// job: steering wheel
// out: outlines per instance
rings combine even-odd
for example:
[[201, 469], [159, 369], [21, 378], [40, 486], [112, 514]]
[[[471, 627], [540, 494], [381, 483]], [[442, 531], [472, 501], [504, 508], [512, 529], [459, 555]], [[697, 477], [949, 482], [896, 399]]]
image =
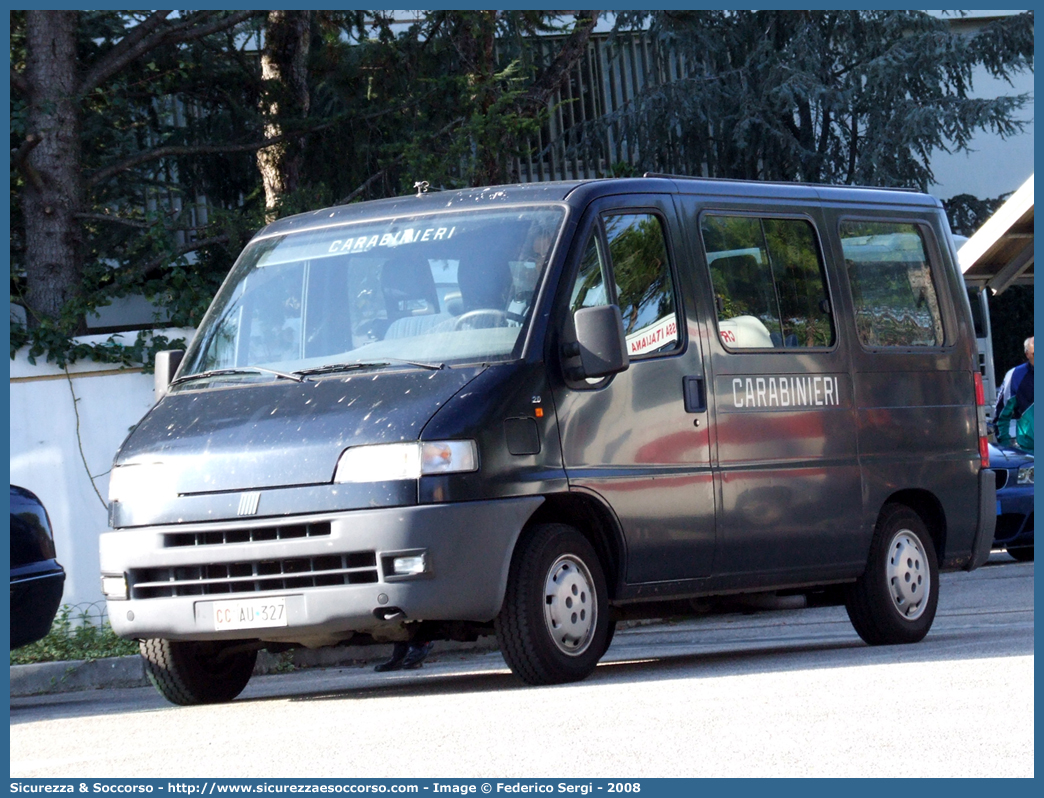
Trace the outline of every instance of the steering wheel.
[[[452, 330], [456, 331], [466, 329], [481, 329], [508, 326], [504, 323], [510, 320], [521, 324], [524, 320], [524, 316], [516, 313], [493, 309], [476, 309], [465, 313], [455, 319]], [[491, 319], [493, 323], [475, 326], [475, 320], [484, 317]]]
[[385, 319], [375, 318], [374, 319], [364, 320], [355, 326], [352, 331], [353, 336], [360, 337], [367, 337], [376, 340], [381, 340], [391, 323]]

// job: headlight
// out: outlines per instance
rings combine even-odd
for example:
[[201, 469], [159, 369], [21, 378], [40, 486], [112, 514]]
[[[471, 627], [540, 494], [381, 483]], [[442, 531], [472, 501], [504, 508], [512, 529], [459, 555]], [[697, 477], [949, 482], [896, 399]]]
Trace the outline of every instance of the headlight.
[[343, 452], [335, 469], [334, 483], [360, 483], [415, 479], [423, 475], [477, 471], [477, 448], [474, 441], [442, 441], [373, 445], [353, 447]]
[[131, 499], [165, 500], [176, 497], [177, 493], [173, 475], [165, 465], [158, 463], [148, 463], [114, 467], [109, 474], [109, 503]]
[[1034, 464], [1031, 463], [1023, 466], [1018, 469], [1017, 476], [1017, 484], [1022, 485], [1034, 485]]

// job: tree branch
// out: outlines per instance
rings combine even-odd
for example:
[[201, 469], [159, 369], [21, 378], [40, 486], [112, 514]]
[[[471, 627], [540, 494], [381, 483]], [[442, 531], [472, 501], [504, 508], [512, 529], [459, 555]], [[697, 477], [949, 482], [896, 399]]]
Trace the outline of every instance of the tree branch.
[[856, 111], [853, 109], [851, 121], [851, 138], [849, 144], [849, 159], [846, 183], [850, 184], [854, 182], [857, 161], [858, 137], [858, 117]]
[[403, 160], [404, 156], [400, 155], [391, 162], [388, 165], [372, 175], [365, 181], [348, 195], [334, 204], [339, 205], [344, 205], [349, 203], [357, 197], [361, 195], [365, 190], [377, 180], [386, 174], [390, 168]]
[[138, 266], [129, 267], [125, 270], [120, 270], [122, 276], [127, 274], [139, 276], [147, 276], [153, 271], [168, 262], [181, 256], [215, 244], [229, 243], [230, 237], [226, 233], [216, 236], [197, 240], [177, 247], [172, 251], [156, 257]]
[[143, 21], [133, 28], [101, 58], [85, 75], [78, 88], [78, 94], [82, 96], [97, 86], [127, 63], [124, 59], [141, 41], [163, 23], [171, 11], [167, 10], [156, 11]]
[[171, 156], [217, 154], [253, 151], [280, 143], [290, 137], [312, 131], [305, 131], [297, 133], [291, 133], [258, 142], [232, 145], [200, 145], [164, 146], [140, 153], [96, 172], [86, 180], [86, 186], [93, 187], [104, 182], [114, 176], [147, 162]]
[[22, 172], [38, 191], [43, 191], [44, 187], [43, 181], [40, 175], [28, 162], [28, 157], [32, 150], [43, 141], [42, 137], [33, 133], [29, 133], [12, 157], [13, 167]]
[[[336, 205], [343, 205], [349, 203], [364, 192], [375, 181], [386, 174], [391, 168], [401, 162], [405, 157], [405, 153], [398, 156], [377, 172], [372, 175], [348, 195], [344, 198], [336, 203]], [[436, 138], [447, 132], [455, 126], [465, 121], [463, 117], [458, 117], [439, 130], [432, 138]]]
[[31, 94], [30, 86], [23, 74], [19, 72], [12, 66], [10, 69], [10, 76], [11, 88], [15, 91], [27, 97]]
[[148, 229], [152, 226], [149, 223], [141, 222], [107, 214], [82, 212], [75, 214], [75, 218], [83, 220], [94, 221], [101, 221], [114, 223], [138, 229]]
[[249, 10], [232, 13], [229, 17], [220, 18], [209, 24], [200, 24], [195, 20], [187, 20], [181, 24], [173, 26], [170, 32], [162, 38], [164, 42], [181, 43], [193, 40], [226, 30], [252, 17], [264, 15], [267, 11]]
[[[306, 135], [324, 130], [339, 124], [345, 120], [346, 116], [338, 116], [322, 124], [287, 132], [279, 136], [252, 143], [221, 145], [175, 145], [163, 146], [142, 152], [99, 170], [85, 180], [85, 186], [92, 188], [118, 174], [150, 161], [171, 156], [217, 154], [254, 151], [278, 144], [288, 139]], [[385, 112], [360, 117], [366, 119]]]
[[16, 168], [20, 168], [32, 150], [41, 143], [42, 137], [34, 133], [28, 133], [25, 138], [13, 156], [13, 164]]
[[577, 21], [576, 25], [551, 64], [539, 77], [520, 99], [518, 104], [531, 111], [538, 110], [546, 105], [554, 94], [568, 77], [569, 72], [585, 52], [587, 43], [597, 23], [600, 11], [580, 11], [576, 13]]
[[83, 96], [139, 57], [162, 44], [177, 44], [200, 38], [233, 27], [243, 21], [264, 12], [243, 10], [207, 23], [213, 16], [213, 12], [204, 12], [190, 19], [164, 26], [169, 11], [157, 11], [133, 29], [88, 72], [78, 88], [78, 95]]

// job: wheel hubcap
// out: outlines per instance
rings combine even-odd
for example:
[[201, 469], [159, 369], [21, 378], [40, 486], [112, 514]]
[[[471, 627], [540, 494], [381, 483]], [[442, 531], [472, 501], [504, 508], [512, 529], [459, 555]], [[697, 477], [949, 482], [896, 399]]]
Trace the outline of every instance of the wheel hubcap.
[[589, 646], [596, 626], [597, 609], [590, 572], [582, 561], [573, 555], [566, 554], [558, 558], [550, 568], [544, 584], [544, 614], [547, 630], [558, 649], [564, 653], [573, 656], [581, 655]]
[[926, 607], [931, 587], [927, 562], [922, 544], [916, 534], [909, 530], [900, 530], [893, 538], [890, 545], [886, 573], [889, 592], [894, 605], [899, 614], [908, 620], [915, 620], [920, 617]]

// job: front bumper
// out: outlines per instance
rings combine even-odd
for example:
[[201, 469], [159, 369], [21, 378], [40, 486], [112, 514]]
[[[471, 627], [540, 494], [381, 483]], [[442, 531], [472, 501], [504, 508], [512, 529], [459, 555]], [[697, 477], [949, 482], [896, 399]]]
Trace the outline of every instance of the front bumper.
[[[131, 597], [126, 600], [108, 599], [108, 614], [113, 630], [122, 637], [189, 640], [244, 639], [323, 645], [348, 637], [350, 632], [391, 633], [407, 621], [432, 620], [489, 622], [497, 615], [502, 604], [512, 552], [522, 527], [544, 499], [536, 497], [389, 508], [217, 523], [166, 525], [113, 531], [100, 535], [102, 575], [126, 575]], [[287, 626], [218, 632], [214, 625], [214, 601], [284, 596]], [[391, 556], [425, 552], [428, 566], [424, 573], [404, 577], [390, 573]]]
[[994, 547], [1009, 547], [1032, 546], [1034, 538], [1034, 486], [1013, 486], [997, 491], [997, 520], [994, 541]]
[[36, 565], [44, 567], [32, 567], [16, 568], [11, 570], [10, 598], [11, 607], [10, 648], [14, 649], [39, 640], [49, 632], [62, 599], [65, 577], [64, 569], [53, 561]]

